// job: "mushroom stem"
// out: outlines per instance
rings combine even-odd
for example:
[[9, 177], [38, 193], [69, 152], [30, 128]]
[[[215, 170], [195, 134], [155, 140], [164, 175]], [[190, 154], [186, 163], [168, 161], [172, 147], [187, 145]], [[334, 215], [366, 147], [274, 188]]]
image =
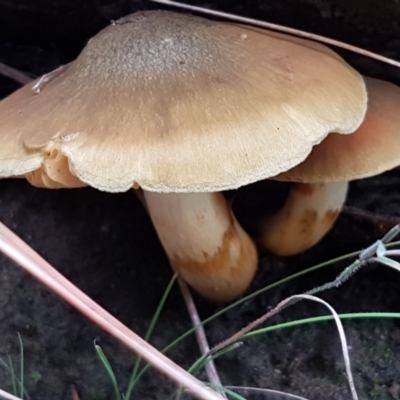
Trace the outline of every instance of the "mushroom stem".
[[276, 214], [263, 220], [260, 225], [260, 230], [259, 241], [261, 245], [270, 251], [278, 255], [285, 256], [291, 256], [303, 252], [320, 241], [323, 237], [331, 228], [337, 218], [345, 200], [348, 186], [348, 182], [333, 182], [331, 183], [297, 183], [291, 190], [288, 198], [283, 208]]
[[173, 268], [177, 273], [197, 291], [205, 297], [211, 300], [221, 302], [229, 301], [239, 296], [249, 285], [256, 271], [257, 263], [257, 255], [254, 243], [244, 231], [234, 217], [229, 204], [221, 193], [157, 193], [144, 191], [145, 198], [152, 221]]

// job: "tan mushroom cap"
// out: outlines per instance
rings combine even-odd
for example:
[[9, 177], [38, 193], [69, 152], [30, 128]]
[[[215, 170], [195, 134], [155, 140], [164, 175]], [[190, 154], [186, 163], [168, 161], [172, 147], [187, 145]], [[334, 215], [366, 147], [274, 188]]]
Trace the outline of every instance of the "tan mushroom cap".
[[369, 78], [365, 78], [369, 98], [367, 114], [364, 121], [357, 131], [351, 135], [345, 136], [334, 133], [329, 135], [323, 142], [313, 148], [311, 153], [306, 160], [294, 168], [276, 177], [276, 180], [314, 183], [319, 182], [334, 182], [354, 180], [376, 175], [400, 165], [400, 87], [385, 81]]
[[147, 190], [163, 192], [194, 192], [217, 191], [234, 188], [276, 175], [300, 163], [329, 132], [351, 133], [358, 128], [365, 114], [367, 98], [363, 79], [337, 55], [321, 45], [262, 30], [164, 11], [146, 11], [125, 17], [102, 31], [90, 41], [76, 61], [46, 84], [39, 94], [35, 94], [30, 83], [0, 103], [0, 177], [23, 175], [39, 169], [48, 155], [55, 149], [68, 159], [72, 177], [63, 180], [79, 181], [105, 191], [116, 192], [139, 186]]

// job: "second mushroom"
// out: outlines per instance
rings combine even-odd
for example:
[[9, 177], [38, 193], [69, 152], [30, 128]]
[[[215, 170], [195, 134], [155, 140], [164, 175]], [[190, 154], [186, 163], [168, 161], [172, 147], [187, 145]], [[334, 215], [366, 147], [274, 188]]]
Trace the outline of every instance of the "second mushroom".
[[290, 191], [288, 199], [282, 209], [274, 215], [258, 221], [258, 234], [256, 240], [261, 246], [278, 255], [289, 256], [300, 253], [317, 243], [331, 228], [338, 216], [345, 201], [349, 181], [377, 175], [400, 165], [400, 88], [388, 82], [370, 78], [365, 78], [368, 94], [368, 108], [365, 119], [360, 127], [352, 135], [346, 136], [332, 133], [323, 142], [315, 146], [307, 159], [295, 167], [273, 178], [280, 181], [297, 182]]

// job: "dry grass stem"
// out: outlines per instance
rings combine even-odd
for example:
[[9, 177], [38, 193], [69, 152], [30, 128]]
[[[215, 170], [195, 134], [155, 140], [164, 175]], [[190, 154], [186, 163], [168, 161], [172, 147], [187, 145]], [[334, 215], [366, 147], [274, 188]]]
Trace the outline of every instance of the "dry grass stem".
[[58, 68], [43, 75], [32, 88], [33, 92], [37, 94], [39, 94], [45, 85], [54, 79], [62, 74], [68, 67], [71, 63], [68, 63], [68, 64], [60, 66]]
[[16, 69], [5, 64], [0, 62], [0, 75], [2, 75], [15, 81], [23, 85], [24, 85], [32, 81], [31, 77]]
[[0, 222], [0, 251], [13, 260], [59, 296], [104, 330], [113, 336], [155, 368], [174, 381], [178, 385], [183, 387], [196, 398], [204, 400], [223, 400], [222, 396], [205, 385], [158, 351], [128, 328], [96, 303], [64, 277], [8, 228]]
[[388, 64], [400, 68], [400, 61], [394, 60], [390, 58], [382, 56], [373, 52], [340, 41], [315, 34], [280, 25], [245, 17], [239, 16], [233, 14], [200, 7], [167, 0], [150, 0], [153, 2], [166, 5], [180, 8], [228, 19], [238, 22], [278, 31], [301, 37], [344, 49]]
[[0, 389], [0, 399], [9, 400], [23, 400], [19, 397], [17, 397], [11, 394]]
[[272, 400], [309, 400], [299, 396], [284, 392], [276, 390], [261, 388], [233, 386], [226, 386], [227, 389], [235, 391], [239, 391], [239, 394], [246, 396], [253, 394], [261, 394], [265, 396], [265, 399]]
[[295, 295], [288, 298], [279, 303], [275, 308], [250, 324], [223, 342], [211, 349], [211, 353], [215, 353], [232, 344], [241, 338], [244, 334], [249, 332], [272, 316], [280, 312], [284, 308], [294, 302], [304, 299], [321, 303], [328, 308], [333, 315], [338, 329], [345, 363], [345, 368], [353, 400], [358, 400], [358, 396], [355, 388], [354, 381], [351, 370], [350, 360], [346, 338], [342, 324], [338, 315], [334, 309], [328, 303], [317, 297], [306, 294], [301, 294], [299, 295]]
[[[181, 278], [178, 278], [178, 281], [182, 295], [185, 301], [192, 324], [195, 329], [198, 344], [200, 348], [202, 356], [206, 356], [210, 351], [210, 349], [205, 331], [200, 318], [195, 304], [193, 298], [187, 285]], [[213, 360], [209, 359], [205, 367], [207, 375], [209, 380], [213, 385], [219, 387], [223, 387], [217, 371], [215, 364]], [[227, 398], [224, 392], [220, 392], [222, 396], [226, 399]]]
[[71, 399], [74, 400], [80, 400], [79, 396], [74, 385], [71, 385]]

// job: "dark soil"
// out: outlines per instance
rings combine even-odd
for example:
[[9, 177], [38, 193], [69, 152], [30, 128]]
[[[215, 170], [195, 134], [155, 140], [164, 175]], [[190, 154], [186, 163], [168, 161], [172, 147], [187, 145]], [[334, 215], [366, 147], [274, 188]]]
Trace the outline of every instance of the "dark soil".
[[[85, 292], [139, 334], [144, 335], [157, 304], [171, 276], [171, 271], [148, 217], [133, 193], [109, 194], [89, 189], [50, 191], [34, 188], [22, 180], [1, 180], [0, 185], [0, 219]], [[135, 357], [4, 257], [0, 256], [0, 362], [11, 359], [18, 371], [19, 355], [17, 332], [24, 338], [26, 388], [32, 400], [72, 399], [71, 386], [75, 386], [81, 400], [112, 399], [111, 384], [94, 351], [93, 340], [102, 346], [115, 369], [121, 388], [125, 390]], [[224, 385], [266, 387], [297, 394], [314, 400], [350, 398], [337, 331], [333, 321], [283, 330], [245, 341], [243, 346], [216, 361]], [[36, 76], [43, 74], [74, 58], [87, 39], [112, 19], [141, 8], [156, 7], [147, 2], [118, 0], [0, 1], [0, 61]], [[325, 0], [221, 1], [195, 3], [309, 30], [343, 40], [400, 60], [400, 4], [398, 0], [364, 1]], [[394, 170], [381, 176], [352, 183], [347, 208], [330, 234], [315, 248], [297, 257], [286, 259], [264, 255], [249, 293], [292, 273], [326, 260], [369, 245], [400, 220], [400, 171]], [[344, 322], [356, 385], [361, 399], [400, 399], [400, 320], [368, 319]], [[340, 313], [367, 311], [400, 312], [400, 274], [385, 267], [369, 265], [341, 287], [320, 295]], [[342, 262], [278, 287], [231, 311], [207, 326], [210, 342], [216, 344], [265, 312], [287, 296], [302, 292], [334, 278], [349, 262]], [[162, 348], [191, 327], [178, 288], [174, 287], [151, 342], [158, 348]], [[340, 53], [364, 74], [379, 77], [400, 84], [400, 70], [345, 52]], [[166, 399], [174, 387], [156, 372], [149, 372], [144, 378], [136, 394], [137, 399]], [[327, 313], [323, 306], [302, 302], [286, 310], [272, 320], [270, 324]], [[189, 338], [171, 353], [171, 357], [186, 368], [200, 355], [195, 339]], [[0, 98], [19, 88], [17, 83], [0, 76]], [[221, 308], [196, 297], [203, 319]], [[0, 389], [12, 390], [11, 378], [7, 370], [0, 365]], [[271, 199], [271, 207], [276, 207], [276, 200]]]

